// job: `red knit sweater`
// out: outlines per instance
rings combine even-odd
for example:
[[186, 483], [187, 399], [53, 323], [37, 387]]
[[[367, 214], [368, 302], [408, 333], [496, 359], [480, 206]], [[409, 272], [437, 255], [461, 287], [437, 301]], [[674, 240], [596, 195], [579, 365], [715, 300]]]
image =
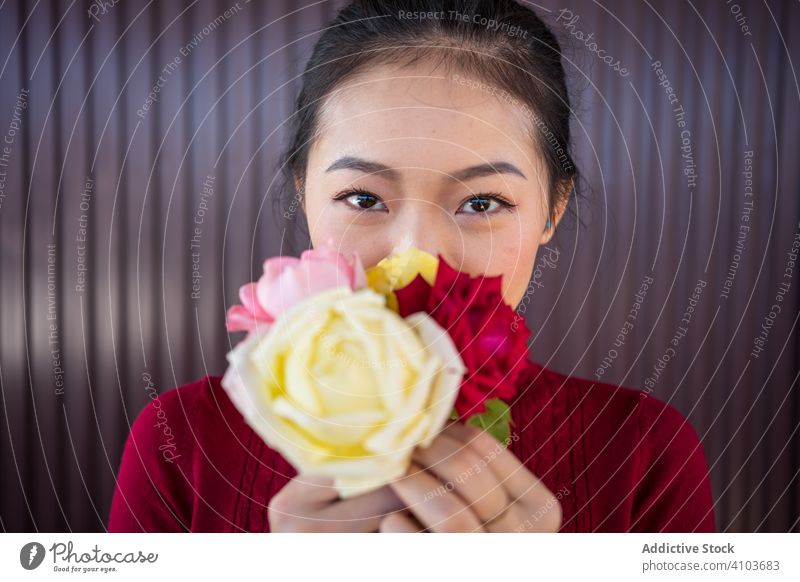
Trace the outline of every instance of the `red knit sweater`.
[[[639, 391], [565, 376], [532, 362], [525, 373], [517, 400], [511, 404], [514, 439], [508, 448], [561, 499], [563, 518], [562, 532], [615, 531], [671, 532], [714, 531], [713, 506], [705, 454], [694, 430], [675, 408]], [[268, 447], [244, 421], [221, 387], [219, 377], [212, 376], [165, 392], [145, 406], [135, 421], [125, 445], [108, 522], [108, 531], [201, 532], [269, 532], [268, 501], [298, 472], [279, 454]]]

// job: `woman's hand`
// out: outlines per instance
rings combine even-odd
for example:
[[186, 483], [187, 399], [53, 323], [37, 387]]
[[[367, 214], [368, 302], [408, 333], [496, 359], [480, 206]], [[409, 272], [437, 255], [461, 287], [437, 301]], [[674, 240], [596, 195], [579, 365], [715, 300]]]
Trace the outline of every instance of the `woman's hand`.
[[387, 514], [401, 510], [405, 505], [388, 485], [361, 495], [342, 500], [329, 477], [306, 475], [297, 475], [278, 492], [270, 501], [268, 507], [268, 518], [271, 532], [377, 532], [381, 521]]
[[410, 532], [424, 530], [435, 532], [519, 532], [530, 531], [557, 532], [561, 525], [561, 509], [557, 498], [544, 484], [521, 464], [517, 458], [491, 435], [474, 427], [455, 422], [448, 425], [436, 438], [427, 449], [419, 448], [415, 451], [410, 469], [404, 477], [390, 484], [409, 510], [394, 513], [383, 520], [380, 527], [381, 532]]

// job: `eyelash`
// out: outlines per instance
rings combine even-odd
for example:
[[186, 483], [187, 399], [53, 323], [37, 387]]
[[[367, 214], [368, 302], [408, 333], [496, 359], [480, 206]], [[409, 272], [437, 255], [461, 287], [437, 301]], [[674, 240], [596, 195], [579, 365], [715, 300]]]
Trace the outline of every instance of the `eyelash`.
[[[494, 192], [487, 192], [473, 195], [469, 199], [464, 201], [461, 206], [473, 199], [479, 199], [483, 198], [487, 199], [494, 200], [500, 204], [500, 210], [506, 210], [510, 211], [518, 205], [506, 200], [501, 194]], [[378, 196], [366, 189], [359, 187], [353, 187], [336, 194], [333, 199], [335, 201], [344, 201], [351, 196], [358, 194], [372, 196], [378, 200], [381, 200]], [[352, 205], [347, 204], [354, 212], [375, 212], [369, 209], [360, 209]], [[478, 212], [466, 213], [478, 216], [486, 214], [492, 214], [495, 212]]]

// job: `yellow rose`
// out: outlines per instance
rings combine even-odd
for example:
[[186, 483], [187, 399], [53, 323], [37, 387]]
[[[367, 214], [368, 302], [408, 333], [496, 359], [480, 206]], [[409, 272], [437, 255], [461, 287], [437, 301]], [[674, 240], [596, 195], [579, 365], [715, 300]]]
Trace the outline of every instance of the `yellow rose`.
[[433, 285], [438, 267], [438, 259], [430, 254], [415, 248], [410, 248], [402, 252], [390, 257], [382, 259], [379, 263], [366, 271], [368, 286], [386, 297], [388, 306], [394, 311], [398, 311], [398, 304], [394, 290], [407, 286], [419, 273], [429, 285]]
[[404, 319], [386, 307], [385, 298], [368, 287], [356, 291], [343, 286], [319, 293], [287, 310], [266, 332], [257, 330], [240, 343], [228, 354], [229, 366], [221, 383], [246, 420], [268, 445], [279, 452], [302, 473], [329, 475], [343, 498], [371, 491], [403, 475], [415, 446], [427, 447], [449, 418], [466, 368], [449, 335], [425, 313], [418, 313]]

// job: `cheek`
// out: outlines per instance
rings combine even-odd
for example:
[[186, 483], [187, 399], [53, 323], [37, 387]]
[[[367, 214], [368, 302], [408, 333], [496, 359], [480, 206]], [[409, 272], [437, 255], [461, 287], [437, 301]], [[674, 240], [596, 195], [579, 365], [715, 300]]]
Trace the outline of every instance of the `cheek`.
[[503, 275], [503, 295], [505, 300], [512, 308], [516, 308], [523, 297], [529, 283], [535, 262], [538, 248], [538, 239], [533, 238], [520, 240], [518, 232], [514, 237], [501, 247], [489, 258], [489, 265], [485, 272], [490, 275]]
[[516, 308], [522, 299], [529, 283], [534, 264], [535, 257], [535, 253], [530, 257], [521, 258], [518, 263], [507, 265], [503, 273], [503, 295], [505, 300], [512, 308]]
[[334, 212], [329, 212], [327, 216], [323, 215], [313, 224], [309, 215], [309, 225], [312, 247], [317, 248], [324, 244], [332, 245], [337, 251], [346, 254], [358, 253], [364, 268], [368, 268], [376, 264], [390, 253], [391, 246], [388, 238], [379, 231], [354, 227], [348, 223], [346, 219], [334, 219]]
[[325, 244], [331, 245], [339, 251], [345, 253], [357, 251], [361, 254], [361, 248], [353, 247], [349, 236], [350, 224], [336, 210], [334, 206], [324, 201], [317, 195], [309, 193], [306, 206], [306, 220], [312, 247], [317, 248]]

